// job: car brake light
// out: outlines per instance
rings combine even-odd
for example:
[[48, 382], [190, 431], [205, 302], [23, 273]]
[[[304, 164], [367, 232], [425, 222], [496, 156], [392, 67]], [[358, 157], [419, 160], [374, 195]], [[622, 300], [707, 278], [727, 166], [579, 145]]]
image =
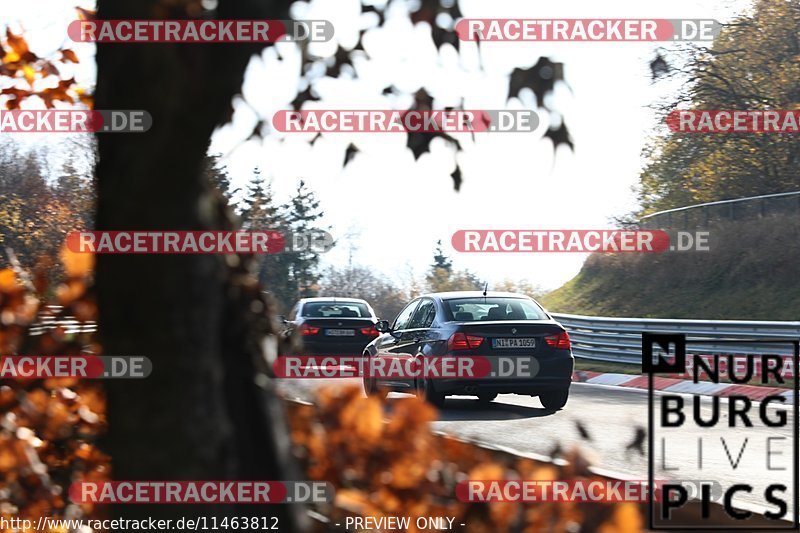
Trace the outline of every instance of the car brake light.
[[480, 336], [468, 335], [458, 332], [460, 333], [454, 333], [448, 340], [448, 350], [462, 350], [478, 348], [483, 342], [484, 338]]
[[565, 331], [556, 335], [546, 336], [544, 339], [547, 345], [554, 348], [559, 349], [571, 349], [571, 342], [568, 333]]
[[373, 326], [368, 326], [370, 327], [361, 328], [360, 331], [362, 335], [370, 337], [378, 337], [380, 334], [377, 329]]
[[300, 332], [302, 336], [315, 335], [320, 331], [319, 327], [310, 326], [307, 324], [303, 324], [300, 328]]

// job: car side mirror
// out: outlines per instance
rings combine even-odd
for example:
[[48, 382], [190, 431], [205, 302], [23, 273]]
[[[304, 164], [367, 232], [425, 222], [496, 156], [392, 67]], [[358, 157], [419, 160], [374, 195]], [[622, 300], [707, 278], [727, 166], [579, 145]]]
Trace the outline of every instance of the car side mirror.
[[390, 323], [386, 320], [379, 320], [375, 326], [378, 332], [382, 333], [386, 333], [391, 331]]

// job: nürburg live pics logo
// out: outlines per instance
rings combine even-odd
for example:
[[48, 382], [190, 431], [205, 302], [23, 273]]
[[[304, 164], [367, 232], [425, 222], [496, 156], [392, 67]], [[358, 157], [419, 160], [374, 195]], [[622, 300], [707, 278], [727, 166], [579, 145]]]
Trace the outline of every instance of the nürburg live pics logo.
[[[642, 333], [642, 371], [648, 375], [649, 477], [649, 529], [654, 530], [798, 530], [798, 357], [800, 342], [793, 339], [758, 340], [746, 339], [688, 340], [684, 334]], [[653, 497], [654, 478], [670, 480], [661, 485], [661, 497]], [[690, 376], [691, 382], [673, 382], [667, 376]], [[713, 493], [714, 485], [723, 487], [721, 495]]]

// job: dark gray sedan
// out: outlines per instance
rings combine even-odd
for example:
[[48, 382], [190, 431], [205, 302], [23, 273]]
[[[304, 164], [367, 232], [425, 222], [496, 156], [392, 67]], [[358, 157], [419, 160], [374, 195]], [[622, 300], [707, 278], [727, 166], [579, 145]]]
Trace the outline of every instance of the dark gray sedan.
[[359, 356], [370, 341], [380, 335], [375, 326], [377, 319], [371, 305], [362, 299], [333, 297], [303, 298], [297, 302], [285, 323], [287, 335], [296, 330], [301, 336], [304, 353], [308, 355], [324, 355]]
[[[512, 293], [467, 291], [427, 294], [414, 299], [399, 314], [392, 323], [381, 321], [376, 326], [381, 335], [367, 345], [362, 354], [370, 358], [385, 358], [385, 362], [374, 359], [372, 367], [389, 368], [388, 362], [413, 364], [420, 369], [425, 367], [425, 359], [454, 360], [453, 356], [472, 358], [486, 363], [491, 370], [483, 375], [443, 375], [422, 371], [413, 376], [363, 375], [364, 388], [368, 395], [383, 395], [390, 391], [414, 393], [435, 405], [442, 406], [447, 395], [474, 395], [483, 403], [491, 402], [498, 394], [509, 393], [538, 396], [545, 409], [556, 411], [567, 403], [574, 364], [569, 336], [563, 326], [556, 321], [534, 300], [524, 295]], [[503, 368], [511, 367], [512, 373], [502, 372]], [[527, 370], [515, 373], [514, 368]]]

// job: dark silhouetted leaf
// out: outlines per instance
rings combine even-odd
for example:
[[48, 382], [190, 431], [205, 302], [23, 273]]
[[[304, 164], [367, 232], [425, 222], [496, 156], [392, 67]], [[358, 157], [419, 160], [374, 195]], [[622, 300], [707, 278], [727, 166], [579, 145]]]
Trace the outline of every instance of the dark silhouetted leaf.
[[360, 51], [365, 53], [363, 54], [367, 54], [363, 46], [363, 41], [361, 37], [363, 37], [363, 31], [356, 45], [351, 51]]
[[263, 131], [266, 127], [267, 131], [269, 128], [265, 120], [262, 119], [257, 122], [252, 131], [246, 140], [260, 139], [263, 138]]
[[575, 419], [574, 423], [577, 431], [582, 439], [589, 441], [593, 440], [591, 436], [585, 426], [579, 421]]
[[568, 128], [563, 122], [558, 128], [552, 129], [554, 128], [548, 129], [544, 136], [552, 140], [555, 150], [560, 144], [565, 144], [574, 150], [574, 144], [569, 134]]
[[442, 28], [438, 26], [434, 25], [432, 29], [432, 39], [438, 50], [445, 44], [453, 45], [456, 50], [460, 50], [460, 40], [458, 36], [454, 31]]
[[462, 181], [461, 170], [458, 164], [455, 169], [451, 175], [453, 181], [454, 189], [459, 192]]
[[663, 75], [669, 73], [670, 67], [660, 52], [657, 52], [655, 58], [651, 61], [649, 65], [651, 72], [652, 79], [655, 80]]
[[349, 144], [345, 152], [344, 165], [346, 166], [359, 150], [353, 143]]
[[415, 94], [415, 105], [411, 108], [414, 110], [433, 110], [433, 97], [423, 88], [418, 90]]
[[430, 151], [430, 144], [434, 138], [440, 137], [454, 145], [457, 150], [461, 150], [461, 146], [459, 142], [446, 133], [437, 131], [435, 132], [408, 132], [407, 143], [407, 147], [411, 149], [416, 161], [424, 153]]
[[[445, 132], [436, 131], [428, 132], [421, 131], [419, 132], [408, 132], [407, 137], [407, 147], [411, 149], [416, 160], [424, 153], [430, 151], [430, 144], [433, 139], [437, 137], [441, 137], [455, 146], [457, 150], [461, 150], [461, 146], [459, 142]], [[423, 87], [415, 93], [415, 103], [408, 111], [428, 111], [433, 110], [433, 98]]]
[[419, 22], [428, 22], [432, 27], [435, 23], [436, 16], [441, 8], [439, 0], [421, 0], [419, 8], [410, 14], [410, 18], [413, 24], [417, 24]]
[[638, 426], [635, 431], [634, 439], [626, 446], [626, 451], [637, 451], [643, 457], [645, 453], [644, 446], [646, 439], [646, 432], [644, 428], [640, 426]]
[[563, 63], [554, 63], [545, 57], [541, 57], [534, 66], [527, 69], [515, 68], [510, 77], [508, 98], [518, 97], [521, 89], [526, 88], [530, 88], [536, 96], [538, 107], [544, 107], [544, 99], [545, 95], [553, 90], [556, 82], [563, 79]]
[[292, 108], [296, 111], [301, 110], [303, 104], [307, 101], [319, 101], [318, 97], [314, 95], [311, 85], [304, 90], [296, 95], [295, 99], [291, 103]]
[[326, 71], [326, 76], [337, 78], [341, 73], [342, 66], [351, 65], [350, 56], [349, 52], [340, 46], [339, 46], [336, 53], [333, 57], [333, 63], [329, 65]]
[[362, 13], [367, 13], [372, 12], [376, 13], [379, 19], [378, 26], [382, 26], [385, 22], [385, 15], [383, 10], [378, 8], [374, 6], [368, 6], [362, 5]]

